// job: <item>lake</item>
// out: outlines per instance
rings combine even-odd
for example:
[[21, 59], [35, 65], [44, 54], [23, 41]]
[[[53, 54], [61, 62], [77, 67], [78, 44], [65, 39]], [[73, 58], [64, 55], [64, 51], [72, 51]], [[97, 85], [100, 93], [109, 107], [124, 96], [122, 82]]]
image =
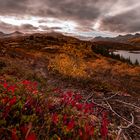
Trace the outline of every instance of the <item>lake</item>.
[[140, 65], [140, 51], [129, 51], [121, 50], [117, 50], [112, 53], [118, 55], [118, 54], [122, 57], [126, 59], [129, 59], [130, 57], [131, 62], [134, 63], [136, 62], [136, 59], [139, 63]]

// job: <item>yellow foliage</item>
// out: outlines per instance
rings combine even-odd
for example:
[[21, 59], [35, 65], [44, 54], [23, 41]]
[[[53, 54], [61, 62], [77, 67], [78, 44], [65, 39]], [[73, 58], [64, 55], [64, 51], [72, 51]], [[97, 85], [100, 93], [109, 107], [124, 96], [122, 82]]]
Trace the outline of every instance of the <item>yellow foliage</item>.
[[64, 53], [66, 53], [70, 55], [73, 55], [78, 57], [83, 58], [89, 54], [92, 54], [92, 51], [90, 47], [86, 48], [85, 47], [85, 46], [80, 45], [76, 46], [76, 45], [67, 44], [63, 46], [62, 46], [61, 50], [62, 49]]
[[132, 76], [140, 76], [140, 67], [136, 67], [130, 66], [129, 65], [124, 63], [118, 62], [117, 61], [112, 64], [109, 63], [108, 59], [102, 58], [100, 59], [96, 59], [95, 61], [91, 62], [89, 62], [87, 63], [90, 68], [99, 73], [102, 72], [100, 73], [104, 73], [109, 70], [112, 75], [119, 77], [127, 75]]
[[61, 53], [63, 54], [59, 54], [55, 56], [55, 58], [50, 60], [49, 67], [50, 68], [54, 70], [56, 70], [60, 73], [66, 75], [74, 77], [82, 77], [86, 76], [86, 71], [85, 73], [86, 65], [83, 59], [79, 58], [75, 56], [71, 56], [66, 54]]

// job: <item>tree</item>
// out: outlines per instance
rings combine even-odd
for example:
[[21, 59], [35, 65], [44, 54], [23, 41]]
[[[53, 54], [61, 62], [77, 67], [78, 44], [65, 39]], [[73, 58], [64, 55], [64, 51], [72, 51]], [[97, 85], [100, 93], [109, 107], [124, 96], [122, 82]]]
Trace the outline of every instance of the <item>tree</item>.
[[139, 65], [139, 63], [137, 59], [136, 60], [134, 64], [136, 65]]

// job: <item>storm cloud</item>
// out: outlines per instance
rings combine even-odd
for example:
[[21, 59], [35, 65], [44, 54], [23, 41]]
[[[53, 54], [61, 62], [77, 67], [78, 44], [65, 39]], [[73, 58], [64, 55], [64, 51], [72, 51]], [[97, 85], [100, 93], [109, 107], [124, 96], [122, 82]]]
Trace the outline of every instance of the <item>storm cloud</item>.
[[140, 7], [137, 7], [137, 8], [126, 11], [122, 13], [116, 14], [118, 15], [111, 16], [105, 17], [107, 18], [102, 19], [101, 24], [101, 26], [100, 24], [102, 30], [107, 30], [117, 32], [139, 32], [140, 30], [140, 13], [139, 11]]
[[[139, 13], [140, 5], [140, 0], [105, 0], [107, 1], [101, 0], [60, 0], [22, 0], [0, 0], [0, 29], [6, 30], [14, 30], [16, 29], [24, 31], [30, 30], [31, 31], [38, 30], [38, 29], [46, 31], [47, 30], [61, 30], [75, 32], [79, 31], [80, 32], [92, 32], [96, 31], [100, 32], [123, 33], [127, 33], [140, 32], [140, 11]], [[14, 17], [16, 18], [15, 23], [22, 19], [26, 19], [24, 23], [20, 23], [19, 25], [11, 25], [12, 23], [9, 19]], [[5, 20], [5, 16], [9, 18], [8, 20]], [[66, 23], [62, 25], [64, 21]], [[68, 30], [65, 28], [69, 28]], [[67, 20], [67, 26], [66, 24]]]
[[28, 24], [22, 24], [21, 26], [17, 26], [15, 25], [9, 24], [2, 22], [0, 22], [0, 31], [6, 32], [7, 33], [15, 31], [28, 32], [32, 32], [38, 30], [38, 28], [33, 26], [34, 25]]

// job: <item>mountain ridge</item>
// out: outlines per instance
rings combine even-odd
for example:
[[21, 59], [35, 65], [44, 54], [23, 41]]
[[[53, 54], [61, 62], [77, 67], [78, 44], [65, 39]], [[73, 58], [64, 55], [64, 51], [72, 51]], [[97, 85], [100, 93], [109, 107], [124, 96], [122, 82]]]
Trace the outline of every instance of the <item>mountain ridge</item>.
[[140, 38], [140, 33], [135, 33], [137, 34], [132, 35], [134, 34], [119, 35], [115, 37], [104, 37], [98, 36], [94, 38], [91, 40], [92, 42], [99, 41], [110, 41], [124, 43], [125, 41], [125, 43], [132, 39]]

